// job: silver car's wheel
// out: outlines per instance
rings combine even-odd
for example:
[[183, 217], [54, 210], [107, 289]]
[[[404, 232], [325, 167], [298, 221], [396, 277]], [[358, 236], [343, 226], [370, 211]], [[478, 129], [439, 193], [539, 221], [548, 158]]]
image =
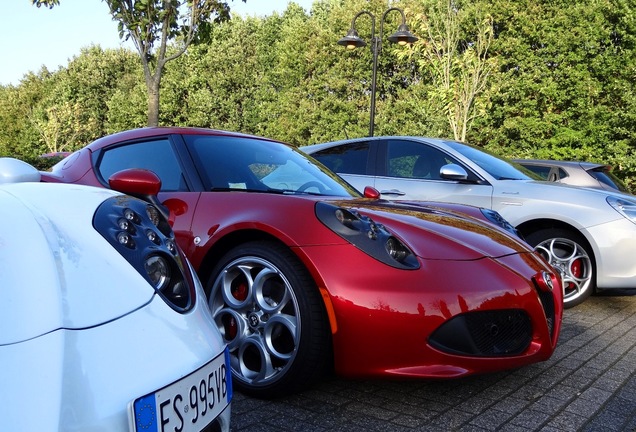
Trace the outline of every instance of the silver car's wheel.
[[215, 321], [229, 347], [234, 381], [237, 389], [261, 397], [272, 397], [287, 393], [309, 384], [325, 362], [328, 342], [326, 322], [317, 291], [312, 281], [290, 252], [276, 244], [264, 244], [253, 243], [241, 246], [231, 251], [221, 260], [222, 264], [211, 275], [209, 287], [209, 305]]
[[564, 307], [568, 308], [580, 304], [590, 296], [594, 290], [594, 261], [585, 241], [578, 235], [565, 230], [556, 229], [540, 230], [527, 236], [527, 241], [557, 270], [561, 273], [564, 286]]

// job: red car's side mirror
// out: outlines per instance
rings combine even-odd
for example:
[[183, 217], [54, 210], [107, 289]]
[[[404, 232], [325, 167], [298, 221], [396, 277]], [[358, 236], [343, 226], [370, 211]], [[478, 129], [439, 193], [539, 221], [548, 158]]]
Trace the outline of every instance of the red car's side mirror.
[[364, 196], [365, 198], [376, 199], [380, 199], [381, 194], [380, 193], [377, 189], [371, 186], [366, 186], [364, 189]]
[[160, 202], [158, 198], [158, 194], [161, 188], [161, 179], [151, 170], [132, 168], [119, 171], [110, 176], [108, 180], [111, 189], [142, 199], [154, 205], [160, 211], [168, 222], [170, 218], [170, 210]]
[[110, 188], [130, 195], [136, 196], [143, 195], [141, 196], [157, 195], [161, 187], [161, 180], [153, 171], [142, 169], [127, 169], [114, 173], [108, 180]]

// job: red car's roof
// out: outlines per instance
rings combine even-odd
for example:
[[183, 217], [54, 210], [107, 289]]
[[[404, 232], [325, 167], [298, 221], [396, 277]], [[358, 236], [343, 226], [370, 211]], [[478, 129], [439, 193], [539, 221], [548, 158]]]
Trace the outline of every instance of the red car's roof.
[[116, 142], [134, 139], [141, 139], [156, 136], [174, 134], [203, 135], [216, 136], [224, 136], [247, 137], [267, 141], [277, 141], [269, 139], [242, 133], [203, 128], [191, 127], [146, 127], [136, 129], [128, 130], [112, 134], [98, 139], [85, 147], [93, 151]]

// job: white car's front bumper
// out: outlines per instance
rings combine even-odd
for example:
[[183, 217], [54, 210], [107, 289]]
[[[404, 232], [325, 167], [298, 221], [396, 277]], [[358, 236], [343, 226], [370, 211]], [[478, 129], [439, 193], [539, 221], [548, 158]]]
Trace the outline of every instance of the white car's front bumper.
[[[140, 309], [113, 321], [96, 327], [78, 330], [58, 330], [25, 342], [0, 347], [0, 380], [3, 384], [0, 408], [2, 430], [57, 431], [129, 431], [128, 404], [135, 399], [153, 392], [186, 376], [223, 352], [224, 346], [207, 310], [204, 297], [198, 297], [199, 303], [191, 313], [182, 315], [175, 312], [156, 295], [152, 301]], [[223, 430], [229, 430], [231, 405], [219, 415]]]
[[592, 245], [597, 265], [597, 286], [602, 289], [623, 288], [636, 288], [636, 225], [624, 218], [585, 229], [583, 232]]

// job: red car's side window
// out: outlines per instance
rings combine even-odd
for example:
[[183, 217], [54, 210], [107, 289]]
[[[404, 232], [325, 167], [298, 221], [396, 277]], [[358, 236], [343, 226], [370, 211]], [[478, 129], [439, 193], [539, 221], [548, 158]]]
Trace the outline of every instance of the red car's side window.
[[106, 150], [99, 159], [97, 169], [105, 181], [114, 173], [124, 169], [133, 168], [139, 168], [151, 170], [160, 177], [162, 184], [161, 191], [188, 191], [180, 164], [168, 138], [144, 142], [139, 142], [127, 145], [119, 146]]

